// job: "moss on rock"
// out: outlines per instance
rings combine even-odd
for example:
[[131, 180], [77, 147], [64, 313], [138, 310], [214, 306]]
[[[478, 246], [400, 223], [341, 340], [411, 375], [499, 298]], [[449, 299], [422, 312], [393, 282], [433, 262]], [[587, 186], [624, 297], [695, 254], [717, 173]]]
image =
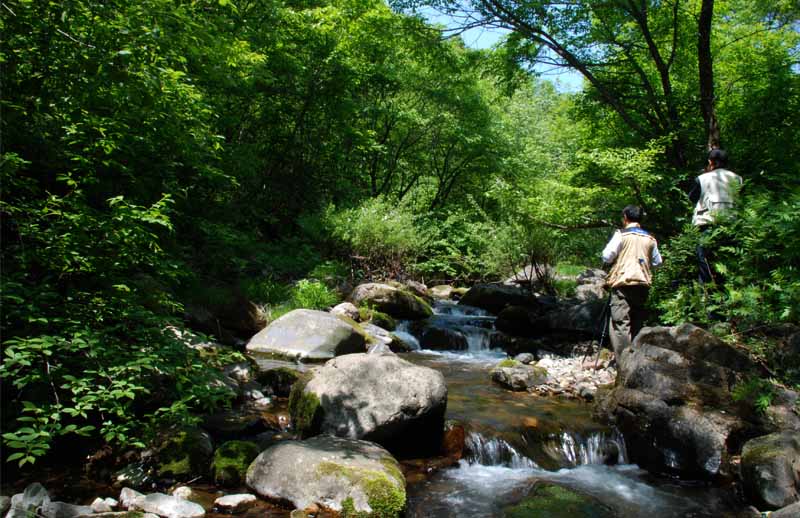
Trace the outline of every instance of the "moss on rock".
[[204, 432], [198, 429], [184, 429], [170, 434], [158, 448], [158, 462], [156, 470], [159, 477], [170, 477], [179, 480], [184, 480], [208, 473], [213, 452], [213, 447], [209, 436]]
[[373, 324], [390, 331], [396, 330], [397, 325], [395, 319], [389, 315], [371, 308], [362, 306], [359, 309], [360, 318], [362, 322], [370, 322]]
[[511, 518], [612, 518], [614, 513], [598, 501], [589, 496], [581, 494], [564, 487], [547, 483], [537, 483], [526, 498], [516, 505], [510, 506], [505, 509], [505, 517]]
[[322, 411], [320, 401], [316, 394], [310, 393], [306, 393], [305, 389], [312, 376], [304, 373], [292, 387], [289, 398], [288, 406], [294, 428], [302, 437], [306, 438], [316, 434], [320, 424]]
[[521, 365], [522, 365], [521, 362], [511, 358], [507, 358], [497, 363], [497, 368], [508, 368], [515, 367]]
[[389, 469], [390, 474], [375, 470], [353, 468], [340, 465], [333, 462], [324, 462], [319, 465], [318, 471], [321, 476], [334, 476], [344, 478], [351, 484], [362, 489], [372, 512], [357, 511], [353, 500], [350, 496], [342, 501], [342, 516], [346, 518], [396, 518], [400, 516], [405, 506], [406, 500], [405, 481], [397, 463], [394, 459], [386, 458], [380, 462]]
[[228, 487], [236, 486], [244, 481], [247, 470], [250, 464], [259, 453], [259, 449], [257, 445], [251, 442], [245, 441], [230, 441], [225, 443], [216, 450], [212, 464], [212, 469], [215, 483], [221, 486]]

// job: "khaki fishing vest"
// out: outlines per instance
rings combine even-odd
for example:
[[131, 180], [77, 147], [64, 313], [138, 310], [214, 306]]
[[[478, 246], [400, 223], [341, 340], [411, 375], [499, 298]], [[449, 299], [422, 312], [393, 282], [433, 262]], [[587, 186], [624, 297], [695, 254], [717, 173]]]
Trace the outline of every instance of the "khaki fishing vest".
[[730, 209], [734, 206], [736, 193], [742, 184], [742, 177], [728, 170], [719, 168], [703, 174], [698, 177], [701, 190], [700, 198], [695, 207], [692, 220], [693, 225], [701, 226], [713, 223], [715, 217]]
[[620, 231], [622, 243], [620, 251], [607, 277], [607, 285], [613, 288], [628, 286], [650, 286], [652, 281], [651, 266], [651, 259], [653, 250], [657, 243], [655, 238], [639, 227], [630, 227]]

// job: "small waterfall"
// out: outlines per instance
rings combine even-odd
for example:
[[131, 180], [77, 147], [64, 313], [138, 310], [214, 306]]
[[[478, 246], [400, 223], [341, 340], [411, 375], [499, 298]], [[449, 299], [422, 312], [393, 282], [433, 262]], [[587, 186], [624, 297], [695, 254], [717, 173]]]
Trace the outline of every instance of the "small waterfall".
[[521, 454], [511, 445], [504, 440], [496, 437], [488, 438], [479, 433], [473, 432], [469, 432], [466, 439], [466, 448], [468, 452], [467, 461], [471, 464], [477, 464], [485, 466], [503, 466], [514, 469], [533, 469], [538, 467], [535, 462]]
[[421, 348], [420, 344], [418, 340], [414, 335], [410, 333], [409, 329], [410, 321], [400, 321], [398, 324], [396, 330], [392, 333], [402, 340], [407, 343], [415, 350], [420, 350]]
[[619, 431], [614, 430], [610, 432], [596, 432], [585, 437], [579, 434], [568, 432], [564, 432], [546, 442], [543, 449], [553, 458], [561, 459], [571, 467], [583, 465], [612, 464], [626, 464], [628, 460], [624, 439]]

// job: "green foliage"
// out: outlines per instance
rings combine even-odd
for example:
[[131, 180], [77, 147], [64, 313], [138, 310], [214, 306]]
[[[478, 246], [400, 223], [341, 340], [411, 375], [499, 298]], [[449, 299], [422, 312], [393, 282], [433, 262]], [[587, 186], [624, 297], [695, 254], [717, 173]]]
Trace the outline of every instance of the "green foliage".
[[746, 381], [735, 385], [732, 396], [735, 401], [744, 401], [751, 405], [759, 413], [763, 414], [771, 404], [772, 400], [775, 395], [772, 381], [759, 378], [751, 378]]

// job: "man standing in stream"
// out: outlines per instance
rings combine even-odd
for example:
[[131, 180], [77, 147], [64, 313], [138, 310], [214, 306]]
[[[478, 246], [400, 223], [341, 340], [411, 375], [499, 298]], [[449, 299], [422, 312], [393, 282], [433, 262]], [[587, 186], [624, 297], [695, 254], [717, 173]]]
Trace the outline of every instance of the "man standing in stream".
[[614, 353], [618, 356], [621, 351], [631, 345], [643, 324], [645, 313], [645, 306], [652, 280], [652, 269], [662, 264], [662, 259], [659, 252], [656, 239], [641, 227], [642, 210], [639, 206], [629, 205], [622, 210], [623, 229], [616, 231], [602, 252], [603, 263], [612, 264], [606, 283], [611, 290], [610, 301], [610, 338]]

